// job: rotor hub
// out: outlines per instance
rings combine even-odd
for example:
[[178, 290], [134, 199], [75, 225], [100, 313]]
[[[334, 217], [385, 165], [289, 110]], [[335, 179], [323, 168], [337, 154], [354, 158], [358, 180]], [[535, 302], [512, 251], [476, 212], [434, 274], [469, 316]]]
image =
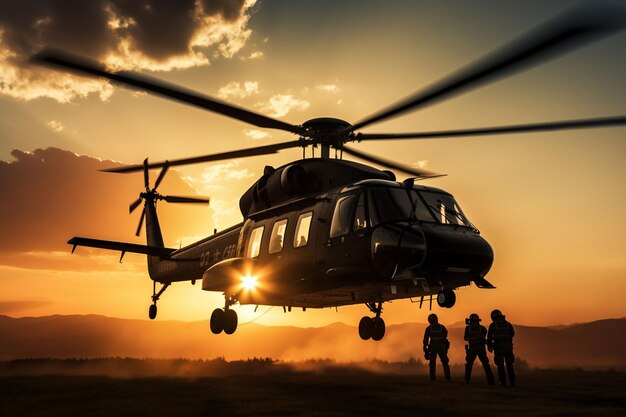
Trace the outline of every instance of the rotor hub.
[[140, 194], [140, 198], [142, 198], [145, 200], [151, 200], [153, 201], [159, 199], [159, 197], [162, 197], [154, 190], [149, 190], [151, 191], [141, 192]]
[[328, 117], [323, 117], [319, 118], [311, 119], [301, 125], [307, 130], [309, 138], [312, 140], [313, 144], [319, 144], [330, 147], [339, 148], [346, 142], [352, 139], [352, 134], [350, 130], [351, 124], [346, 121], [340, 119]]

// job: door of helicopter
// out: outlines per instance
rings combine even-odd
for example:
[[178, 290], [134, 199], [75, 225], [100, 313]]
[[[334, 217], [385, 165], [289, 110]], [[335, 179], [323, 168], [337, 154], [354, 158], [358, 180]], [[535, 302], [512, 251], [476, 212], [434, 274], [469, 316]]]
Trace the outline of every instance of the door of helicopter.
[[332, 217], [327, 237], [327, 241], [323, 255], [329, 270], [333, 270], [335, 274], [350, 275], [365, 267], [369, 262], [369, 250], [370, 222], [367, 209], [367, 196], [365, 191], [338, 196], [332, 212]]

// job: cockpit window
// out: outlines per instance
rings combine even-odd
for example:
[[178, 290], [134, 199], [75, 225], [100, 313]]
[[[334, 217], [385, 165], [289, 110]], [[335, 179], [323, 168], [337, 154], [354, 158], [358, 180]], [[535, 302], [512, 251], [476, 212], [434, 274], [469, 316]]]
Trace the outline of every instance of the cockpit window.
[[474, 227], [465, 216], [455, 199], [451, 195], [442, 193], [427, 191], [419, 191], [420, 194], [424, 199], [428, 207], [435, 217], [438, 223], [458, 225], [474, 228]]
[[389, 221], [408, 220], [412, 217], [411, 214], [412, 204], [414, 207], [414, 218], [421, 221], [428, 221], [432, 222], [434, 220], [430, 213], [424, 205], [422, 201], [415, 192], [407, 193], [406, 189], [386, 187], [375, 187], [369, 190], [369, 208], [372, 227], [373, 226], [380, 223]]
[[352, 220], [352, 215], [357, 196], [353, 194], [339, 198], [336, 204], [331, 224], [330, 233], [331, 238], [344, 235], [350, 231], [350, 227]]
[[410, 217], [411, 203], [407, 193], [404, 189], [385, 187], [376, 187], [369, 190], [369, 202], [371, 221], [373, 226], [383, 222], [399, 220], [408, 220]]
[[411, 192], [411, 197], [414, 201], [415, 209], [415, 215], [418, 220], [433, 222], [433, 217], [426, 206], [424, 204], [422, 200], [418, 195], [416, 191]]
[[375, 186], [360, 194], [357, 201], [357, 195], [341, 196], [336, 205], [331, 226], [331, 238], [349, 233], [351, 223], [354, 231], [386, 222], [397, 221], [407, 221], [414, 219], [421, 221], [464, 226], [475, 229], [463, 213], [453, 196], [447, 193], [414, 189], [409, 192], [403, 188]]

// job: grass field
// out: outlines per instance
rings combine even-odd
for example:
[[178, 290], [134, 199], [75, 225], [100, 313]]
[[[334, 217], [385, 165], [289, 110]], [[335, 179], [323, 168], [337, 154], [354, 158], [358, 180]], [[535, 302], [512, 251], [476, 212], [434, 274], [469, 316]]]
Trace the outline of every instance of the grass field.
[[438, 381], [431, 383], [423, 372], [411, 373], [381, 373], [346, 367], [326, 367], [315, 370], [299, 370], [286, 366], [274, 366], [270, 364], [262, 371], [255, 370], [248, 372], [243, 367], [224, 373], [220, 376], [182, 377], [126, 377], [59, 375], [0, 375], [0, 416], [188, 416], [489, 416], [626, 416], [626, 372], [555, 371], [527, 370], [520, 372], [517, 388], [487, 386], [480, 368], [474, 367], [475, 378], [470, 385], [463, 384], [460, 367], [453, 369], [453, 383]]

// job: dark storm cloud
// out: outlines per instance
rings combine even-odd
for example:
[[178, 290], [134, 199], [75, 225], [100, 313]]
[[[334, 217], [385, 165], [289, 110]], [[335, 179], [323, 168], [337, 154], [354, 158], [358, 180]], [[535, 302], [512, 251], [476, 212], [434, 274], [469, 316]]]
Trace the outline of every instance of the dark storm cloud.
[[191, 38], [197, 29], [197, 22], [194, 18], [195, 4], [194, 0], [164, 1], [153, 2], [149, 4], [137, 1], [121, 1], [117, 0], [114, 6], [119, 15], [136, 22], [125, 28], [118, 30], [123, 37], [130, 37], [135, 47], [149, 57], [159, 60], [164, 59], [171, 55], [176, 55], [186, 52], [189, 48]]
[[200, 0], [199, 2], [204, 12], [208, 15], [214, 16], [217, 15], [221, 15], [225, 20], [230, 21], [236, 20], [239, 16], [244, 5], [244, 0], [233, 1], [231, 0]]
[[73, 0], [53, 1], [31, 0], [0, 0], [0, 26], [2, 30], [2, 43], [21, 59], [30, 55], [44, 46], [54, 46], [96, 58], [102, 57], [107, 53], [117, 50], [120, 40], [127, 39], [140, 52], [152, 59], [163, 60], [170, 56], [184, 54], [190, 50], [193, 36], [206, 24], [202, 17], [215, 17], [229, 23], [238, 19], [244, 11], [244, 0], [233, 0], [203, 1], [198, 3], [194, 0]]
[[28, 56], [41, 47], [48, 44], [65, 46], [79, 53], [98, 56], [105, 52], [107, 47], [113, 46], [113, 34], [108, 28], [104, 1], [88, 1], [74, 0], [56, 1], [22, 0], [18, 1], [2, 0], [0, 4], [0, 26], [2, 30], [2, 45], [17, 54], [17, 60]]
[[[2, 238], [0, 242], [0, 263], [7, 264], [7, 258], [24, 259], [24, 255], [42, 252], [70, 251], [66, 241], [74, 235], [79, 235], [112, 240], [135, 241], [134, 234], [140, 210], [128, 216], [128, 204], [135, 199], [142, 188], [141, 175], [123, 175], [99, 172], [99, 170], [115, 165], [110, 161], [105, 161], [54, 148], [38, 149], [31, 153], [15, 150], [11, 153], [16, 160], [10, 162], [0, 161], [0, 227]], [[193, 208], [189, 205], [161, 204], [158, 209], [166, 242], [189, 236], [207, 235], [210, 230], [211, 210], [205, 206]], [[158, 191], [180, 195], [196, 195], [195, 191], [174, 171], [168, 173]], [[32, 259], [33, 267], [40, 268], [44, 266], [41, 259]], [[157, 174], [155, 170], [152, 174], [152, 182]]]
[[113, 6], [120, 17], [131, 20], [136, 23], [118, 31], [124, 37], [129, 36], [136, 47], [148, 56], [158, 60], [164, 59], [168, 56], [185, 53], [189, 49], [192, 38], [202, 23], [198, 16], [198, 12], [203, 12], [205, 16], [219, 17], [226, 21], [233, 21], [240, 17], [243, 10], [244, 0], [207, 0], [200, 2], [201, 10], [197, 9], [196, 0], [160, 1], [145, 2], [129, 0], [115, 0]]
[[103, 99], [111, 94], [108, 84], [101, 80], [89, 80], [58, 72], [53, 74], [48, 70], [27, 64], [27, 58], [46, 47], [52, 47], [101, 61], [115, 69], [140, 70], [145, 69], [166, 71], [176, 68], [185, 68], [209, 64], [209, 57], [223, 56], [230, 58], [244, 46], [251, 33], [247, 26], [250, 8], [255, 4], [253, 0], [21, 0], [0, 0], [0, 93], [27, 100], [39, 97], [50, 97], [64, 103], [74, 98], [98, 92]]

